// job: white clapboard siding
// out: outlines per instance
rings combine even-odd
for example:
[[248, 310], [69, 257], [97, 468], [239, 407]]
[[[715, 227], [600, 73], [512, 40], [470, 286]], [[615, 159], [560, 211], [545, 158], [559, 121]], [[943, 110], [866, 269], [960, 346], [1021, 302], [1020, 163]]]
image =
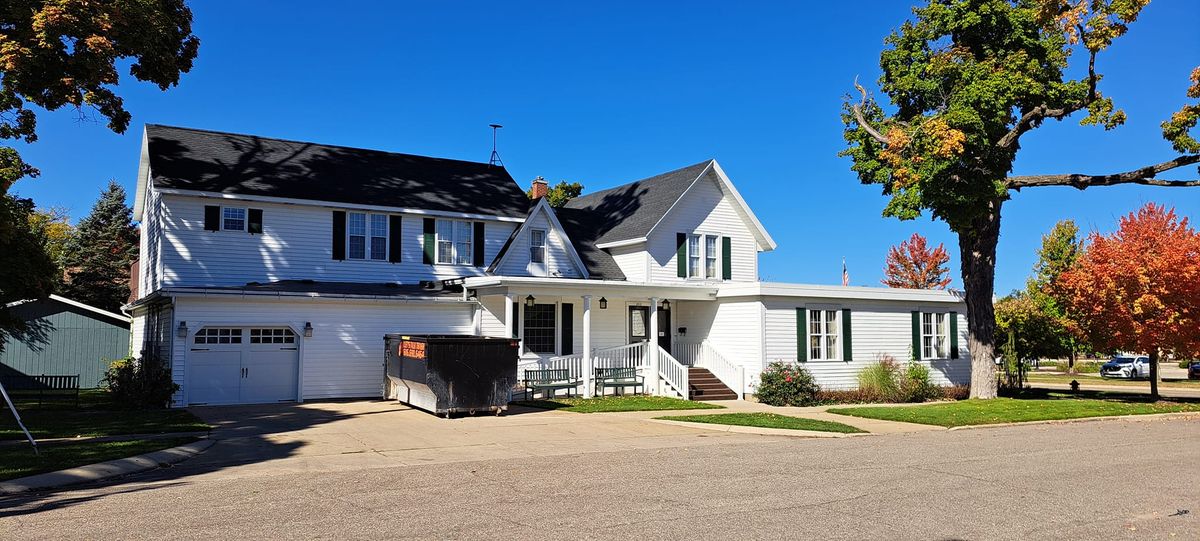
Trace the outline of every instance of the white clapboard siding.
[[195, 334], [202, 326], [271, 326], [290, 325], [299, 333], [307, 321], [314, 327], [313, 337], [300, 338], [302, 396], [304, 400], [336, 398], [380, 396], [384, 377], [384, 334], [391, 333], [431, 334], [473, 334], [472, 303], [437, 303], [359, 302], [343, 300], [286, 300], [219, 298], [178, 298], [176, 306], [176, 321], [186, 321], [189, 329], [188, 339], [174, 339], [172, 377], [182, 390], [174, 397], [177, 404], [186, 405], [187, 387], [187, 356]]
[[[895, 302], [841, 301], [830, 299], [766, 299], [765, 303], [765, 364], [779, 359], [788, 362], [794, 361], [798, 358], [797, 345], [796, 308], [800, 306], [825, 309], [850, 309], [853, 358], [850, 362], [839, 360], [808, 360], [804, 366], [824, 389], [852, 389], [857, 387], [857, 375], [864, 368], [886, 355], [903, 364], [911, 358], [911, 311], [926, 308], [914, 303]], [[927, 360], [921, 362], [929, 367], [932, 381], [941, 385], [969, 383], [970, 362], [967, 348], [965, 307], [954, 308], [941, 307], [925, 311], [958, 311], [959, 359]]]
[[[597, 349], [620, 346], [629, 343], [628, 328], [628, 312], [630, 306], [649, 306], [649, 299], [640, 299], [608, 298], [608, 309], [601, 309], [597, 297], [592, 299], [591, 331], [592, 347]], [[561, 331], [561, 319], [565, 316], [561, 306], [565, 303], [571, 304], [570, 316], [572, 320], [572, 354], [582, 353], [584, 328], [583, 323], [583, 299], [579, 297], [537, 295], [536, 304], [556, 304], [560, 323], [556, 328]], [[504, 313], [504, 296], [485, 296], [482, 300], [482, 327], [484, 335], [493, 336], [505, 336]], [[518, 319], [516, 323], [516, 332], [521, 335], [524, 316], [524, 295], [517, 295], [518, 307]], [[561, 352], [562, 345], [560, 336], [556, 335], [557, 349]], [[555, 354], [544, 354], [545, 358]]]
[[140, 355], [145, 335], [145, 331], [147, 318], [145, 317], [146, 311], [143, 310], [139, 312], [135, 312], [131, 318], [129, 355], [136, 357]]
[[621, 270], [627, 281], [636, 282], [647, 282], [649, 260], [644, 242], [636, 245], [613, 248], [608, 250], [610, 254]]
[[752, 392], [762, 368], [762, 339], [763, 335], [762, 318], [762, 303], [756, 300], [722, 300], [718, 301], [681, 301], [675, 304], [676, 327], [686, 327], [686, 335], [681, 335], [675, 330], [676, 340], [691, 343], [698, 343], [706, 340], [729, 361], [745, 368], [746, 388], [741, 392]]
[[[663, 219], [647, 239], [646, 248], [651, 256], [649, 282], [674, 282], [683, 280], [677, 276], [676, 255], [677, 233], [693, 233], [731, 237], [731, 281], [757, 281], [757, 242], [749, 224], [743, 219], [734, 207], [735, 203], [722, 192], [713, 173], [709, 173], [692, 187]], [[718, 274], [721, 270], [721, 262], [718, 258]]]
[[152, 188], [146, 191], [142, 220], [139, 224], [139, 258], [138, 297], [140, 298], [158, 289], [161, 285], [162, 263], [160, 256], [162, 240], [161, 215], [161, 193]]
[[545, 258], [546, 277], [583, 278], [582, 274], [570, 255], [564, 238], [552, 225], [544, 212], [540, 211], [529, 219], [528, 226], [523, 229], [513, 241], [496, 273], [505, 276], [531, 276], [530, 261], [530, 241], [531, 229], [540, 229], [547, 232], [547, 242]]
[[[443, 279], [484, 274], [485, 268], [466, 265], [424, 265], [422, 253], [423, 216], [404, 214], [402, 228], [403, 262], [348, 260], [332, 260], [332, 208], [302, 205], [266, 204], [238, 204], [245, 207], [263, 209], [263, 233], [254, 235], [244, 232], [204, 231], [204, 205], [218, 204], [220, 200], [164, 194], [162, 225], [165, 237], [162, 248], [163, 286], [241, 285], [251, 281], [264, 282], [292, 279], [310, 279], [320, 281], [417, 283], [422, 280]], [[485, 221], [485, 265], [492, 261], [515, 227], [513, 222]]]

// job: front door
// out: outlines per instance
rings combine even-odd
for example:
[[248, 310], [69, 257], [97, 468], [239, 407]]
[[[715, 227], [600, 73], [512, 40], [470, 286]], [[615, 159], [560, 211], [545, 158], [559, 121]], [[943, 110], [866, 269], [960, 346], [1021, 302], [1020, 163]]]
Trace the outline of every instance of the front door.
[[[629, 306], [629, 335], [630, 343], [645, 342], [650, 341], [649, 306]], [[671, 322], [671, 315], [669, 310], [660, 309], [658, 311], [658, 343], [666, 352], [671, 353], [671, 338], [670, 334]]]
[[669, 354], [673, 354], [671, 347], [671, 314], [670, 310], [660, 308], [658, 311], [658, 331], [659, 333], [658, 342], [661, 348]]

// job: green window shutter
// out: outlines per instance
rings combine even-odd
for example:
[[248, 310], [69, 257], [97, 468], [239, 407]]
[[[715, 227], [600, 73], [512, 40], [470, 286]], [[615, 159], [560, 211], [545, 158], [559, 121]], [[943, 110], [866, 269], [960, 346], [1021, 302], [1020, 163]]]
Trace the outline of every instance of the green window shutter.
[[722, 245], [721, 249], [722, 257], [722, 280], [730, 280], [732, 276], [731, 247], [731, 237], [722, 237]]
[[950, 356], [953, 360], [959, 358], [958, 333], [958, 312], [950, 312], [949, 315], [950, 319], [949, 323], [950, 343]]
[[435, 260], [436, 241], [435, 238], [435, 220], [432, 218], [423, 218], [423, 263], [427, 265], [434, 264]]
[[221, 213], [219, 205], [204, 205], [204, 230], [209, 231], [219, 231], [220, 229]]
[[800, 362], [805, 362], [809, 359], [807, 358], [808, 350], [807, 329], [808, 325], [807, 320], [807, 311], [803, 306], [796, 308], [796, 330], [797, 352], [797, 360]]
[[389, 262], [396, 263], [402, 262], [403, 256], [402, 249], [403, 217], [399, 215], [389, 215], [389, 254], [388, 258]]
[[842, 309], [842, 344], [843, 348], [842, 355], [842, 361], [849, 362], [853, 360], [852, 349], [851, 318], [851, 309]]
[[917, 360], [921, 360], [921, 313], [918, 311], [912, 311], [912, 359]]
[[687, 235], [683, 233], [677, 233], [677, 276], [681, 278], [687, 278], [687, 258], [686, 247]]
[[473, 223], [473, 237], [472, 241], [473, 251], [473, 266], [478, 267], [483, 267], [485, 262], [485, 222], [478, 221]]

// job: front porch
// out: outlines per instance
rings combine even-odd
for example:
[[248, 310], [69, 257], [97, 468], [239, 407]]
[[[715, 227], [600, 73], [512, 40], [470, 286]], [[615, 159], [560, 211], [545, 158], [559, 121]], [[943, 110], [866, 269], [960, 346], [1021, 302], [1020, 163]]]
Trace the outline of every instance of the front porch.
[[566, 370], [574, 394], [589, 398], [603, 391], [611, 393], [618, 390], [596, 379], [601, 369], [630, 368], [641, 377], [645, 394], [693, 399], [740, 399], [745, 388], [744, 368], [734, 363], [705, 339], [712, 318], [716, 287], [704, 284], [654, 285], [586, 280], [482, 277], [464, 279], [465, 292], [479, 301], [475, 317], [476, 334], [492, 336], [512, 336], [522, 341], [518, 378], [524, 381], [527, 370]]

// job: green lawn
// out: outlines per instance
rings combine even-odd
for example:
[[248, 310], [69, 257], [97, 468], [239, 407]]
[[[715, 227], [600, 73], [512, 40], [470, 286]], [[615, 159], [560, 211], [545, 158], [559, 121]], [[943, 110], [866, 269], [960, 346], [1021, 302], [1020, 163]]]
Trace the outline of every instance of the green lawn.
[[[1136, 387], [1149, 389], [1149, 381], [1145, 380], [1108, 379], [1096, 376], [1076, 375], [1029, 373], [1028, 380], [1035, 383], [1047, 383], [1068, 384], [1073, 380], [1079, 381], [1080, 385], [1100, 385]], [[1160, 382], [1160, 387], [1183, 388], [1200, 388], [1200, 380], [1176, 380]]]
[[1059, 392], [1027, 393], [1038, 398], [1000, 398], [989, 400], [968, 400], [930, 405], [887, 407], [854, 407], [829, 409], [830, 413], [877, 419], [952, 427], [1028, 421], [1072, 419], [1092, 417], [1200, 411], [1200, 403], [1179, 401], [1150, 402], [1144, 397], [1099, 393], [1084, 393], [1085, 398], [1077, 398]]
[[35, 455], [29, 445], [10, 445], [0, 446], [0, 480], [6, 480], [132, 456], [185, 444], [196, 440], [196, 438], [169, 438], [165, 439], [96, 443], [75, 443], [40, 446], [40, 455]]
[[671, 416], [658, 417], [658, 419], [689, 422], [785, 429], [843, 433], [864, 433], [864, 431], [852, 426], [835, 422], [787, 416], [772, 413], [758, 412], [751, 413], [737, 413]]
[[604, 397], [587, 399], [581, 398], [561, 398], [518, 401], [512, 403], [518, 405], [546, 409], [560, 409], [566, 411], [582, 413], [619, 412], [638, 411], [677, 410], [722, 409], [722, 406], [673, 398], [652, 396], [626, 396], [614, 397]]
[[[17, 408], [23, 422], [36, 439], [51, 438], [132, 434], [153, 434], [175, 432], [207, 431], [210, 427], [184, 409], [142, 410], [117, 410], [108, 400], [107, 393], [100, 390], [82, 390], [78, 406], [73, 400], [65, 401], [59, 400], [38, 405], [36, 401], [24, 400], [17, 401]], [[0, 440], [13, 440], [25, 438], [6, 404], [0, 404]]]

